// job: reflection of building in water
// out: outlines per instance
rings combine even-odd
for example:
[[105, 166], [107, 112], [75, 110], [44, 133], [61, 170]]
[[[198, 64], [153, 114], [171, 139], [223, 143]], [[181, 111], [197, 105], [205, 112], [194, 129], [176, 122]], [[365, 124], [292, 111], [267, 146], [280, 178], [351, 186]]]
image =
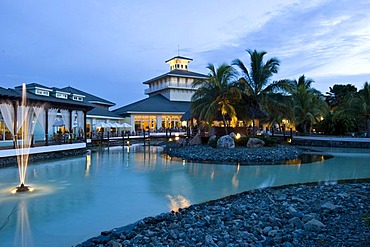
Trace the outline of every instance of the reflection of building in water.
[[139, 145], [136, 149], [134, 159], [135, 157], [135, 166], [139, 166], [140, 165], [146, 167], [150, 167], [155, 168], [157, 164], [157, 160], [160, 159], [162, 159], [162, 155], [156, 151], [156, 149], [151, 146], [139, 147]]
[[169, 207], [171, 211], [178, 212], [179, 210], [179, 208], [186, 208], [190, 206], [190, 201], [183, 196], [182, 195], [178, 195], [175, 197], [174, 197], [170, 195], [166, 195], [166, 196], [170, 201]]
[[91, 154], [86, 154], [86, 166], [85, 173], [85, 177], [88, 177], [90, 174], [91, 158]]

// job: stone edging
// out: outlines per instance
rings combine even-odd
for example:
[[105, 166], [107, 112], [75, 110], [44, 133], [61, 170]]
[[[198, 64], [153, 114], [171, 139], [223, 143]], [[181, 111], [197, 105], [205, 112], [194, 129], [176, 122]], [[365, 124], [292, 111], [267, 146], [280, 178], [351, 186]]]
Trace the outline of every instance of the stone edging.
[[[55, 152], [41, 153], [37, 154], [33, 154], [29, 156], [29, 163], [47, 160], [63, 158], [74, 156], [76, 156], [86, 154], [86, 148], [79, 148], [81, 149], [64, 150]], [[0, 168], [15, 166], [17, 166], [17, 157], [12, 156], [14, 157], [4, 157], [0, 159]]]

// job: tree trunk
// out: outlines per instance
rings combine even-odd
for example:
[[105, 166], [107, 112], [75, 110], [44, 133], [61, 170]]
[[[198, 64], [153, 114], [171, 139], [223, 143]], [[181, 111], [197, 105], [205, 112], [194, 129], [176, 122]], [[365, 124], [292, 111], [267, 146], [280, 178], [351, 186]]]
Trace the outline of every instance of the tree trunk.
[[303, 124], [303, 131], [304, 135], [307, 135], [307, 124], [306, 120]]
[[228, 135], [228, 129], [226, 123], [225, 115], [222, 114], [223, 121], [226, 135]]
[[370, 116], [366, 116], [367, 131], [367, 136], [365, 137], [370, 138]]
[[252, 128], [253, 132], [253, 135], [256, 135], [255, 118], [255, 112], [253, 109], [252, 116], [252, 124], [253, 130]]

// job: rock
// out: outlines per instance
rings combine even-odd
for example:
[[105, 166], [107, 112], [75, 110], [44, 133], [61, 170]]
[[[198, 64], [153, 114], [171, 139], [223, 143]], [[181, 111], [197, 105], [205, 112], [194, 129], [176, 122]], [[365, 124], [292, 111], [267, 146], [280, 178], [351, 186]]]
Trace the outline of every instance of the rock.
[[286, 201], [287, 199], [287, 195], [285, 194], [280, 194], [276, 199], [276, 201]]
[[334, 211], [335, 211], [342, 208], [342, 206], [338, 206], [331, 203], [323, 203], [325, 204], [321, 205], [321, 209], [325, 210]]
[[288, 222], [292, 224], [294, 224], [292, 225], [299, 229], [302, 229], [304, 227], [303, 222], [299, 219], [300, 218], [294, 217], [290, 219], [289, 220]]
[[311, 220], [306, 223], [305, 222], [304, 229], [307, 230], [320, 230], [321, 228], [325, 228], [326, 226], [321, 222], [315, 219], [313, 219]]
[[208, 139], [208, 144], [217, 138], [216, 135], [211, 135], [213, 136], [210, 136], [209, 141]]
[[226, 135], [221, 137], [220, 137], [218, 141], [217, 142], [217, 148], [223, 148], [230, 149], [235, 148], [235, 143], [232, 137], [228, 135]]
[[112, 233], [112, 231], [110, 230], [108, 231], [103, 231], [102, 230], [101, 235], [106, 236]]
[[122, 247], [122, 244], [119, 243], [115, 241], [112, 240], [108, 242], [109, 246], [114, 247]]
[[206, 246], [217, 247], [217, 245], [215, 244], [211, 235], [207, 234], [205, 237], [205, 240]]
[[247, 143], [247, 147], [249, 148], [253, 148], [262, 147], [265, 145], [265, 142], [257, 138], [250, 138]]
[[264, 228], [263, 231], [264, 234], [268, 234], [268, 232], [272, 230], [272, 227], [270, 226], [268, 226]]
[[268, 232], [268, 236], [271, 237], [275, 237], [277, 235], [278, 231], [276, 230], [271, 230]]
[[194, 136], [194, 137], [189, 143], [189, 145], [201, 145], [202, 143], [201, 137], [200, 134], [196, 134], [196, 136]]
[[297, 210], [292, 206], [291, 205], [288, 209], [289, 213], [293, 214], [297, 212]]

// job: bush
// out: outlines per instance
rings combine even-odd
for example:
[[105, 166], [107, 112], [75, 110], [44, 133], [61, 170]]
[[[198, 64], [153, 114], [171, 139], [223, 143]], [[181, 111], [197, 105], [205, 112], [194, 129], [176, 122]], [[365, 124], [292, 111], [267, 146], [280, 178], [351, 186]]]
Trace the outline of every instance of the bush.
[[236, 146], [240, 146], [244, 147], [246, 146], [249, 139], [249, 137], [241, 137], [238, 139], [234, 139], [235, 143]]
[[257, 136], [257, 138], [263, 140], [265, 142], [265, 146], [270, 147], [277, 146], [275, 145], [280, 144], [280, 140], [279, 139], [275, 137], [263, 136]]
[[357, 132], [359, 129], [356, 123], [355, 119], [350, 118], [345, 116], [335, 115], [331, 113], [325, 117], [325, 119], [318, 124], [317, 129], [318, 131], [323, 132], [328, 135], [344, 135], [349, 132]]
[[209, 139], [208, 144], [210, 146], [213, 148], [216, 148], [217, 146], [217, 142], [219, 138], [218, 139], [217, 137], [213, 139]]
[[361, 217], [366, 225], [369, 226], [370, 226], [370, 212], [366, 212], [368, 213], [363, 214]]

